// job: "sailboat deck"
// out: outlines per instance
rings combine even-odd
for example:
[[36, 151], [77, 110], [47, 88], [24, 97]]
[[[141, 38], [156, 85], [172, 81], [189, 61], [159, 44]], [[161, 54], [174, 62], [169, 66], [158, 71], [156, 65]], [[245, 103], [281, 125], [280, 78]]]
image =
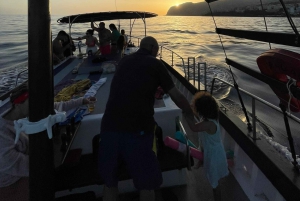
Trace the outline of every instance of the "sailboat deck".
[[[66, 196], [71, 188], [73, 192], [85, 192], [79, 190], [89, 186], [102, 191], [103, 180], [97, 174], [95, 161], [93, 157], [92, 141], [95, 135], [100, 133], [101, 118], [104, 112], [110, 89], [110, 85], [114, 74], [92, 73], [72, 74], [72, 69], [78, 65], [83, 65], [81, 60], [76, 58], [63, 68], [70, 73], [65, 73], [64, 77], [56, 77], [55, 81], [57, 85], [68, 79], [88, 79], [98, 80], [102, 78], [106, 78], [106, 82], [98, 90], [96, 95], [97, 103], [94, 111], [83, 118], [77, 132], [73, 143], [70, 149], [82, 149], [82, 155], [78, 163], [71, 167], [67, 168], [62, 167], [57, 170], [56, 185], [57, 197]], [[165, 147], [163, 156], [160, 156], [159, 159], [164, 177], [164, 182], [161, 189], [156, 190], [156, 200], [213, 200], [213, 196], [212, 189], [204, 175], [202, 168], [196, 170], [192, 168], [192, 172], [187, 170], [186, 157], [181, 153]], [[174, 136], [176, 130], [175, 121], [175, 116], [181, 116], [181, 111], [168, 96], [160, 100], [156, 100], [154, 107], [155, 113], [154, 117], [163, 130], [163, 137], [168, 136]], [[222, 195], [224, 200], [249, 200], [231, 173], [230, 175], [221, 181]], [[138, 193], [132, 190], [128, 191], [121, 189], [120, 200], [138, 200]], [[121, 167], [120, 181], [130, 183], [130, 176], [127, 172], [125, 167]], [[182, 176], [176, 179], [173, 175], [177, 170]], [[197, 142], [196, 134], [194, 136], [193, 142]], [[189, 129], [187, 132], [191, 132]]]
[[[186, 173], [185, 183], [184, 184], [167, 187], [163, 187], [155, 191], [156, 201], [164, 201], [168, 200], [177, 201], [195, 201], [197, 200], [214, 201], [212, 189], [204, 174], [203, 168], [195, 169], [193, 166], [191, 171], [187, 171], [186, 166], [186, 157], [181, 153], [165, 147], [164, 150], [164, 155], [159, 158], [161, 168], [163, 172], [174, 169], [182, 170]], [[90, 186], [95, 184], [93, 187], [101, 191], [103, 182], [101, 178], [97, 175], [96, 164], [92, 154], [82, 155], [79, 163], [74, 167], [67, 169], [63, 169], [57, 173], [56, 188], [57, 191], [61, 191], [67, 189], [72, 191], [79, 187]], [[221, 179], [219, 184], [221, 188], [222, 200], [229, 201], [247, 201], [249, 199], [243, 191], [236, 179], [231, 173], [226, 178]], [[126, 193], [120, 193], [119, 198], [120, 201], [138, 200], [138, 191]], [[130, 176], [126, 170], [125, 166], [121, 166], [119, 173], [119, 181], [130, 181]], [[189, 139], [197, 143], [197, 138], [195, 134]], [[100, 196], [97, 200], [103, 200]], [[187, 124], [184, 120], [182, 124]], [[187, 132], [191, 132], [189, 129]]]

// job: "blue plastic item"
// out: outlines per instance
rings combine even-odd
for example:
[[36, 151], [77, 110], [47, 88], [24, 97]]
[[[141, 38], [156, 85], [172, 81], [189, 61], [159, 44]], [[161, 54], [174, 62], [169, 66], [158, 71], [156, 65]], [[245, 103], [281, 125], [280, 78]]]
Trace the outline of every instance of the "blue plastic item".
[[66, 125], [71, 122], [71, 118], [74, 117], [75, 119], [74, 118], [75, 122], [73, 123], [76, 123], [82, 120], [84, 114], [87, 109], [88, 108], [79, 108], [75, 110], [70, 114], [68, 116], [66, 119], [67, 120], [58, 124], [61, 125]]
[[[186, 144], [186, 140], [184, 135], [181, 131], [177, 131], [175, 134], [175, 139], [178, 140], [178, 141], [183, 143]], [[188, 144], [189, 146], [197, 149], [197, 147], [189, 140], [188, 139]]]

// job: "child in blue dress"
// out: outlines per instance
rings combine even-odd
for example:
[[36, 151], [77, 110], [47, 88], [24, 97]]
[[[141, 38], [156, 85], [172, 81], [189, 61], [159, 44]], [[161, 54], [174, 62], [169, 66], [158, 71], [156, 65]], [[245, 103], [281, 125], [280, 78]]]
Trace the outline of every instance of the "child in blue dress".
[[221, 198], [220, 193], [220, 188], [217, 189], [219, 179], [223, 178], [229, 174], [227, 162], [226, 155], [221, 139], [221, 133], [219, 124], [218, 120], [219, 114], [219, 108], [218, 104], [214, 98], [213, 98], [209, 92], [202, 91], [195, 94], [192, 103], [192, 108], [196, 116], [198, 116], [201, 120], [196, 125], [193, 119], [186, 118], [189, 125], [192, 131], [198, 132], [198, 137], [201, 142], [204, 155], [203, 166], [205, 174], [210, 184], [213, 188], [215, 200], [219, 200]]

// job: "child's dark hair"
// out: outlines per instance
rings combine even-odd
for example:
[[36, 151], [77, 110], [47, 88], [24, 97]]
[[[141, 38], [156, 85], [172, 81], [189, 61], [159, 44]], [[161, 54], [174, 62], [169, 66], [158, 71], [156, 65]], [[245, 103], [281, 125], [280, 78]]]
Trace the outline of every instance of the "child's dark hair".
[[109, 28], [113, 29], [117, 29], [118, 28], [114, 25], [116, 24], [111, 24], [110, 23]]
[[94, 33], [94, 30], [92, 29], [87, 29], [89, 30], [85, 31], [91, 35], [95, 34]]
[[193, 99], [192, 102], [194, 112], [195, 112], [200, 115], [207, 119], [218, 119], [219, 117], [219, 107], [217, 102], [212, 96], [209, 92], [204, 91], [200, 91], [195, 94]]
[[68, 34], [63, 30], [62, 30], [58, 32], [58, 35], [61, 36], [68, 36]]

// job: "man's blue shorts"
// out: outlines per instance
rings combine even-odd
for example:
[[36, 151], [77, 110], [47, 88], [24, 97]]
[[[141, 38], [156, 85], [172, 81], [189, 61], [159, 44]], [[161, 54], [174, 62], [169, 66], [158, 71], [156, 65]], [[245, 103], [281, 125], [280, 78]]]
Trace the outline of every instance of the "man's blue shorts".
[[129, 172], [133, 180], [136, 189], [141, 190], [153, 190], [158, 188], [162, 183], [162, 176], [159, 164], [156, 156], [152, 148], [154, 136], [154, 133], [143, 133], [119, 132], [101, 132], [100, 137], [99, 147], [98, 170], [101, 177], [104, 181], [107, 187], [117, 187], [118, 183], [118, 163], [120, 160], [124, 161]]

